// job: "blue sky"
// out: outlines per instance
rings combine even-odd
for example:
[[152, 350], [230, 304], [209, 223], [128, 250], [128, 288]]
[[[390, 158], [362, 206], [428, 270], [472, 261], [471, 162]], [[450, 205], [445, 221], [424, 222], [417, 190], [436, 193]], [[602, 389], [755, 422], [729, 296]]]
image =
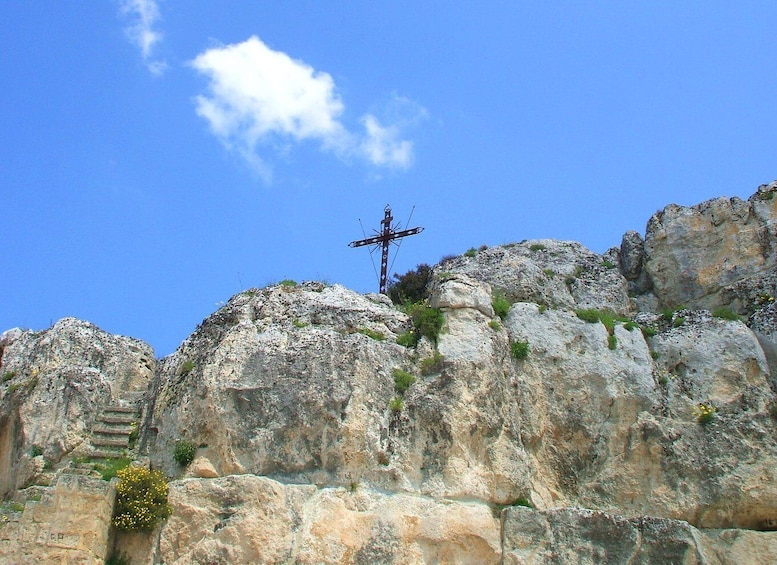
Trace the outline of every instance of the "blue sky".
[[0, 331], [17, 326], [41, 330], [65, 315], [89, 320], [106, 330], [149, 341], [159, 356], [168, 354], [218, 305], [243, 289], [288, 279], [336, 282], [363, 293], [378, 289], [368, 249], [348, 249], [347, 243], [376, 228], [388, 203], [403, 226], [414, 205], [412, 224], [427, 228], [404, 242], [391, 272], [402, 272], [473, 247], [544, 237], [579, 241], [597, 253], [617, 244], [626, 230], [643, 232], [650, 215], [671, 202], [688, 205], [721, 195], [746, 197], [777, 176], [777, 66], [773, 38], [777, 23], [775, 2], [366, 2], [109, 0], [84, 2], [8, 0], [0, 20], [0, 174], [2, 266], [0, 281]]

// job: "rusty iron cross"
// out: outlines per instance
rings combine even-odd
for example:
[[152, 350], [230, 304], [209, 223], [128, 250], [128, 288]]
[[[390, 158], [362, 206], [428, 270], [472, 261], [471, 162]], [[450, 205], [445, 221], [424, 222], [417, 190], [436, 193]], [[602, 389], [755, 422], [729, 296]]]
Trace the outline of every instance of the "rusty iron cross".
[[379, 292], [386, 295], [387, 289], [389, 248], [389, 244], [404, 237], [417, 234], [423, 231], [424, 227], [418, 227], [397, 231], [400, 226], [392, 226], [393, 217], [390, 206], [386, 205], [384, 212], [384, 217], [381, 222], [382, 230], [372, 237], [350, 242], [348, 246], [353, 248], [371, 245], [375, 246], [374, 250], [382, 246], [382, 254]]

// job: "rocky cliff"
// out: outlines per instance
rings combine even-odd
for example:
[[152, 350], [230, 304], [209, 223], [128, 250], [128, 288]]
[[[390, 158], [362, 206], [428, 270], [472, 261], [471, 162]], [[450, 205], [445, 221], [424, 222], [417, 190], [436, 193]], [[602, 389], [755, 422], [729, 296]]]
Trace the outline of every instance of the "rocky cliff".
[[[719, 198], [693, 207], [669, 206], [649, 219], [645, 236], [629, 231], [618, 246], [599, 256], [575, 242], [536, 239], [446, 259], [433, 268], [429, 303], [445, 317], [440, 335], [406, 348], [414, 321], [385, 297], [312, 282], [246, 290], [208, 317], [172, 355], [156, 361], [150, 347], [137, 340], [107, 334], [87, 322], [66, 318], [43, 332], [9, 330], [0, 336], [0, 492], [6, 499], [0, 524], [0, 561], [100, 562], [117, 547], [138, 563], [762, 563], [777, 559], [777, 404], [773, 375], [777, 369], [776, 183], [761, 186], [749, 200]], [[94, 473], [95, 462], [127, 456], [169, 475], [172, 515], [151, 534], [112, 532], [104, 519], [79, 522], [79, 500], [110, 500], [111, 492]], [[195, 461], [183, 468], [173, 456], [181, 440], [196, 448]], [[511, 303], [507, 312], [494, 312], [494, 298]], [[414, 375], [409, 386], [397, 383], [397, 375]]]

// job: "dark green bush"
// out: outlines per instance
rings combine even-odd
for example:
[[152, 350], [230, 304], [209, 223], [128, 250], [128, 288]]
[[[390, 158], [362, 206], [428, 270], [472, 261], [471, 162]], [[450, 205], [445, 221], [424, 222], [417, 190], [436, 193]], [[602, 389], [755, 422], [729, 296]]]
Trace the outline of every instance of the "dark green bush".
[[611, 334], [609, 335], [608, 336], [608, 348], [611, 350], [615, 350], [617, 347], [617, 339], [615, 335]]
[[397, 274], [393, 274], [393, 280], [389, 282], [387, 294], [394, 304], [416, 303], [425, 300], [428, 295], [427, 287], [431, 279], [432, 271], [430, 266], [426, 264], [418, 264], [415, 270], [411, 270], [401, 276]]
[[477, 254], [477, 250], [473, 247], [466, 251], [464, 254], [465, 257], [475, 257]]
[[514, 358], [520, 360], [526, 359], [528, 357], [529, 349], [529, 345], [528, 341], [519, 341], [515, 342], [512, 342], [510, 346], [511, 348], [511, 353]]
[[185, 440], [178, 440], [175, 445], [174, 452], [174, 459], [180, 466], [184, 467], [190, 464], [193, 460], [196, 452], [196, 448], [192, 443]]
[[418, 335], [414, 330], [410, 330], [407, 332], [405, 332], [399, 335], [396, 340], [397, 344], [401, 345], [405, 347], [415, 347], [418, 342]]
[[442, 313], [439, 309], [429, 307], [423, 304], [415, 304], [411, 306], [409, 313], [415, 328], [415, 332], [419, 335], [418, 339], [420, 340], [420, 336], [426, 337], [434, 343], [436, 343], [444, 322], [444, 317]]

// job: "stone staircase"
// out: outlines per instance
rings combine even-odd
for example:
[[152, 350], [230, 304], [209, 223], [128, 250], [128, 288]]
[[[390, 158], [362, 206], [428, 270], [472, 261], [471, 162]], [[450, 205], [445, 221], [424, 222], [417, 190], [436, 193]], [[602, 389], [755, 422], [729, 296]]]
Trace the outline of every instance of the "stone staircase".
[[143, 393], [124, 392], [120, 400], [104, 407], [97, 417], [93, 426], [91, 442], [93, 447], [91, 458], [112, 458], [122, 456], [133, 449], [132, 440], [132, 435], [139, 423], [141, 412], [138, 405], [143, 397]]

